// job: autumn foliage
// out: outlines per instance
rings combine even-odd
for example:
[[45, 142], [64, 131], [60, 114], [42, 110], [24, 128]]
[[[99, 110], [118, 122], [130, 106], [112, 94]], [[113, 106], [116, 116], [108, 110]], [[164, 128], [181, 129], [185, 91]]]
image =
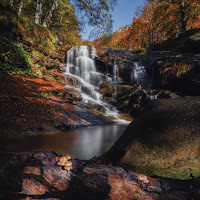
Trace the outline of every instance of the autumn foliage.
[[66, 94], [66, 88], [62, 85], [51, 79], [26, 76], [22, 75], [4, 74], [0, 74], [0, 106], [1, 110], [0, 115], [0, 122], [1, 120], [0, 128], [1, 132], [7, 131], [8, 129], [13, 130], [22, 130], [28, 127], [41, 127], [50, 125], [65, 124], [78, 124], [79, 119], [74, 112], [72, 104], [73, 99], [71, 97], [67, 92]]
[[169, 39], [175, 39], [186, 33], [187, 31], [200, 28], [200, 4], [199, 0], [176, 0], [172, 1], [166, 0], [148, 0], [144, 6], [138, 9], [136, 13], [136, 17], [134, 17], [133, 22], [129, 27], [124, 30], [117, 31], [111, 35], [100, 38], [93, 42], [95, 46], [106, 46], [131, 49], [137, 50], [141, 49], [145, 49], [150, 47], [156, 44], [161, 44], [165, 41]]

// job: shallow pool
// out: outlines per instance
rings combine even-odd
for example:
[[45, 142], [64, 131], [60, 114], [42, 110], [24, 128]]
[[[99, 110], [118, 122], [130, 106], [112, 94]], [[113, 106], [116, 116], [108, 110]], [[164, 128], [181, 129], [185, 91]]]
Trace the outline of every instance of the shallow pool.
[[128, 125], [120, 124], [116, 124], [118, 125], [100, 126], [90, 127], [72, 130], [65, 132], [57, 132], [49, 134], [42, 135], [28, 136], [4, 137], [0, 137], [0, 151], [19, 152], [28, 152], [36, 150], [50, 150], [65, 154], [70, 154], [74, 158], [85, 159], [89, 159], [95, 156], [99, 156], [108, 150], [114, 143], [124, 131]]

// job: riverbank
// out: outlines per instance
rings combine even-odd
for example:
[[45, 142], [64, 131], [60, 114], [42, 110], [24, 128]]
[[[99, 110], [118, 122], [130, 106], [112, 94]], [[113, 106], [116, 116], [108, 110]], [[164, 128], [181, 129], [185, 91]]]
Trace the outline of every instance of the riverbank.
[[104, 117], [99, 111], [99, 113], [91, 112], [92, 108], [88, 109], [81, 104], [81, 94], [70, 88], [66, 88], [64, 84], [64, 78], [60, 72], [52, 72], [51, 77], [45, 76], [41, 78], [33, 76], [6, 74], [0, 74], [0, 104], [1, 108], [0, 117], [0, 126], [1, 133], [10, 134], [24, 133], [28, 134], [40, 132], [49, 132], [57, 130], [61, 130], [63, 131], [84, 126], [111, 124], [112, 122]]

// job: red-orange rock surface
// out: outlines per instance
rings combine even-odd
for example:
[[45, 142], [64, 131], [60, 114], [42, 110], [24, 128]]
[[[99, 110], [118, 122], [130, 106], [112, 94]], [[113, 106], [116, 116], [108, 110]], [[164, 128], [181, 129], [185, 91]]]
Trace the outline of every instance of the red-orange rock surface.
[[68, 171], [57, 165], [57, 161], [61, 154], [55, 152], [43, 151], [36, 151], [32, 153], [0, 153], [0, 199], [54, 199], [61, 200], [68, 199], [72, 200], [81, 199], [93, 200], [96, 199], [102, 200], [106, 199], [117, 200], [150, 200], [165, 199], [182, 200], [197, 199], [200, 197], [198, 183], [194, 181], [184, 181], [168, 179], [160, 179], [153, 181], [153, 185], [149, 187], [145, 185], [138, 185], [137, 178], [138, 174], [125, 170], [121, 168], [104, 164], [97, 164], [91, 161], [72, 160], [74, 168], [74, 170]]

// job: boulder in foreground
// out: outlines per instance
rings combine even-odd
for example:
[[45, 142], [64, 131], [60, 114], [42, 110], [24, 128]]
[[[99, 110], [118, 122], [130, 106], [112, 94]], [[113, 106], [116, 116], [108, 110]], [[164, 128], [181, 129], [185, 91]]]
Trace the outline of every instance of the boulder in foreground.
[[104, 164], [99, 164], [91, 161], [71, 160], [75, 169], [69, 171], [56, 164], [62, 155], [56, 152], [42, 151], [36, 151], [32, 153], [0, 153], [0, 199], [34, 199], [63, 200], [67, 199], [71, 200], [82, 199], [92, 200], [97, 199], [102, 200], [106, 199], [115, 200], [133, 200], [155, 200], [159, 199], [168, 200], [172, 199], [174, 200], [199, 199], [200, 196], [199, 181], [185, 181], [161, 178], [151, 179], [153, 185], [149, 186], [139, 183], [137, 179], [138, 175], [133, 172], [127, 171], [122, 168]]
[[104, 154], [102, 158], [113, 163], [121, 166], [129, 170], [150, 175], [150, 176], [155, 175], [173, 178], [183, 179], [200, 178], [200, 97], [180, 97], [182, 98], [170, 99], [162, 99], [150, 102], [128, 127], [119, 139], [111, 148], [108, 152]]

